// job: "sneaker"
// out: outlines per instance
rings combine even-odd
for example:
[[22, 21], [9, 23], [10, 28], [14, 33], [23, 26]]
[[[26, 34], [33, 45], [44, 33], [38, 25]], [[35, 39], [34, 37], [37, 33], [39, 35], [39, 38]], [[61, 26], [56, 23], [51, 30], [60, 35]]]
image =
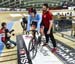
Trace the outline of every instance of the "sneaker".
[[13, 44], [11, 44], [11, 48], [15, 47], [15, 45]]
[[49, 44], [46, 43], [41, 46], [47, 46]]
[[57, 50], [57, 48], [54, 48], [50, 51], [53, 53], [55, 53]]

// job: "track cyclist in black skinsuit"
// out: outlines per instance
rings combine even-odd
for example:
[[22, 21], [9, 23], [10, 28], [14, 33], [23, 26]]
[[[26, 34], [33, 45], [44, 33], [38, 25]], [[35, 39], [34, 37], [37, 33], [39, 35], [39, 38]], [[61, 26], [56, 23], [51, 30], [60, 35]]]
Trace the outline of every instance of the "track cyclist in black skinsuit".
[[23, 14], [23, 16], [22, 20], [21, 25], [23, 29], [23, 33], [24, 35], [24, 31], [28, 30], [27, 29], [27, 20], [25, 16]]

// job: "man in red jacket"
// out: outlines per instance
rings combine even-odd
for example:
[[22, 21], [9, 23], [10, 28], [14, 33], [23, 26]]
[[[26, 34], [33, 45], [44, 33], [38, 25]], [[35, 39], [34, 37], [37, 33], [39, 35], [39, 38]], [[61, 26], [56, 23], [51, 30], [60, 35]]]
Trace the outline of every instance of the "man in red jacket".
[[49, 36], [51, 40], [54, 48], [53, 47], [52, 52], [55, 52], [56, 50], [56, 42], [54, 38], [52, 29], [53, 23], [53, 16], [51, 12], [49, 11], [48, 4], [43, 4], [43, 5], [42, 9], [43, 7], [42, 20], [41, 25], [45, 26], [44, 27], [44, 33], [46, 38], [46, 42], [43, 46], [47, 45], [49, 40]]

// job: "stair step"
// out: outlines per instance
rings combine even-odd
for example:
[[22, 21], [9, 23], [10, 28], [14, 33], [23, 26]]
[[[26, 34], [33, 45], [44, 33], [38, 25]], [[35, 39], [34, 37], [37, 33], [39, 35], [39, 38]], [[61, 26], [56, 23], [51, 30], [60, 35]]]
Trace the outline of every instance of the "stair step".
[[18, 50], [10, 50], [12, 51], [8, 51], [0, 52], [1, 53], [7, 53], [16, 51]]
[[17, 61], [17, 59], [13, 59], [12, 61], [2, 62], [0, 62], [0, 64], [18, 64]]
[[18, 54], [10, 54], [12, 55], [8, 55], [0, 56], [0, 58], [5, 57], [16, 55]]
[[11, 55], [13, 56], [4, 57], [0, 58], [0, 63], [3, 62], [5, 62], [15, 60], [17, 59], [17, 55]]
[[0, 51], [0, 53], [6, 53], [10, 52], [17, 51], [17, 48], [16, 47], [12, 49], [5, 49], [2, 51]]
[[15, 54], [16, 56], [17, 52], [18, 51], [12, 51], [14, 52], [2, 53], [0, 57], [0, 58], [5, 56], [9, 56]]

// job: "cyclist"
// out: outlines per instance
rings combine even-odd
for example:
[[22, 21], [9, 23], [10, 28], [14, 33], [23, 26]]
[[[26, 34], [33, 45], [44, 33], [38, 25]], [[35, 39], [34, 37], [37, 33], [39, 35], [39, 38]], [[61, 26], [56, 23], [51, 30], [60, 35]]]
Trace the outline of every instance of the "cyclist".
[[28, 18], [27, 31], [29, 31], [31, 26], [31, 30], [34, 30], [37, 28], [37, 29], [39, 33], [41, 20], [41, 15], [39, 14], [37, 14], [36, 9], [32, 8], [30, 8], [28, 12], [29, 15]]
[[46, 39], [46, 43], [42, 46], [48, 45], [49, 38], [49, 36], [51, 40], [54, 48], [53, 47], [52, 52], [55, 52], [56, 50], [56, 42], [54, 38], [52, 29], [53, 21], [53, 16], [51, 12], [49, 10], [48, 4], [43, 4], [43, 5], [42, 9], [43, 7], [42, 19], [41, 26], [42, 24], [44, 28], [44, 32]]
[[25, 16], [23, 14], [23, 16], [22, 20], [21, 25], [23, 29], [23, 34], [25, 30], [26, 32], [27, 26], [27, 20]]

